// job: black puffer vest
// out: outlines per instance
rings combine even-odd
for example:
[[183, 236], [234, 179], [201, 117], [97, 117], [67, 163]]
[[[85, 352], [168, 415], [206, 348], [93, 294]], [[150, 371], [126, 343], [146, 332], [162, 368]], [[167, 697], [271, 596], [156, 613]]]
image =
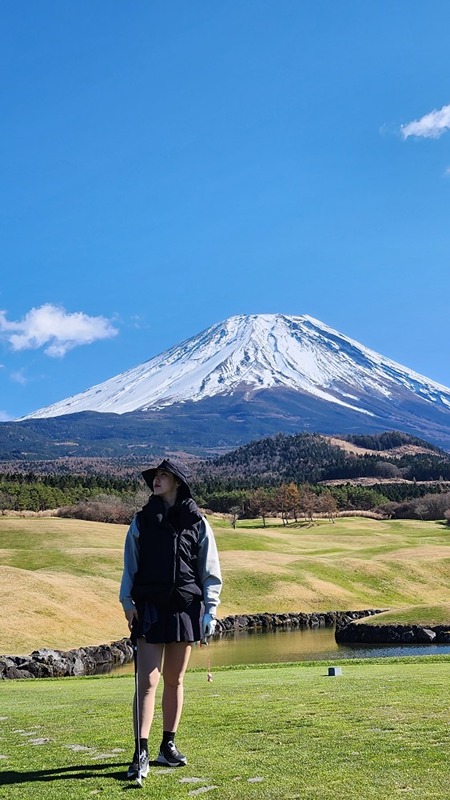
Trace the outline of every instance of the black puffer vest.
[[165, 512], [165, 507], [161, 498], [152, 495], [147, 504], [137, 515], [137, 523], [139, 530], [139, 565], [134, 580], [132, 596], [138, 606], [147, 600], [174, 610], [182, 610], [188, 606], [194, 597], [202, 597], [202, 591], [197, 568], [200, 528], [202, 519], [197, 506], [191, 498], [186, 498]]

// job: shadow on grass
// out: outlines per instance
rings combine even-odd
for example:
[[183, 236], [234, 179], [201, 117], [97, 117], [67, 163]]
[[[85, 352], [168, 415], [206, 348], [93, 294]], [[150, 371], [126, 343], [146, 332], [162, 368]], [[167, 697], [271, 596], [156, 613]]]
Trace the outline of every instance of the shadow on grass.
[[81, 780], [95, 777], [112, 778], [122, 782], [126, 782], [126, 765], [123, 763], [110, 763], [108, 764], [99, 764], [77, 765], [65, 767], [35, 771], [6, 771], [0, 773], [0, 786], [31, 783], [34, 782], [47, 782], [70, 779]]

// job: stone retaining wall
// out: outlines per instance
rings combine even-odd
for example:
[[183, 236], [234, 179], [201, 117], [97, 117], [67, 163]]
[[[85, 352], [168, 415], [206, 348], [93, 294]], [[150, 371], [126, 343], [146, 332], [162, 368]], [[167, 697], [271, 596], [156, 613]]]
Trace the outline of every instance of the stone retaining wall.
[[398, 624], [384, 625], [369, 625], [361, 623], [350, 622], [336, 628], [335, 637], [337, 643], [344, 644], [384, 644], [388, 645], [403, 644], [450, 644], [450, 626], [439, 625], [435, 626], [403, 625]]
[[[110, 671], [113, 667], [132, 662], [133, 654], [130, 640], [125, 638], [119, 641], [67, 651], [48, 649], [40, 649], [26, 656], [0, 656], [0, 679], [61, 677], [99, 674]], [[354, 620], [378, 613], [379, 609], [357, 611], [335, 611], [319, 613], [287, 613], [281, 614], [269, 613], [229, 616], [219, 619], [214, 639], [238, 631], [262, 631], [278, 629], [331, 627], [350, 623]]]
[[279, 614], [266, 612], [259, 614], [228, 616], [218, 621], [215, 637], [234, 631], [243, 630], [268, 630], [288, 628], [309, 628], [341, 626], [349, 623], [354, 620], [380, 613], [381, 609], [371, 609], [356, 611], [337, 611], [310, 613], [301, 612], [297, 613], [283, 613]]
[[34, 651], [28, 656], [0, 656], [0, 679], [31, 678], [62, 677], [99, 674], [110, 671], [112, 667], [131, 662], [134, 654], [129, 639], [123, 639], [107, 645], [91, 646], [68, 651], [45, 649]]

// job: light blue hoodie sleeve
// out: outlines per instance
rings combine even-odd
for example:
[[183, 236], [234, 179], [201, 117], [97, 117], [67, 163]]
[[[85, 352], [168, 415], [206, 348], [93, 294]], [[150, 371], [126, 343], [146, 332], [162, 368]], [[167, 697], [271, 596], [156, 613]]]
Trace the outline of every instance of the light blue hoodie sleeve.
[[214, 535], [210, 525], [206, 519], [202, 516], [202, 524], [200, 528], [199, 547], [198, 564], [199, 576], [203, 590], [203, 596], [205, 607], [205, 613], [208, 613], [215, 617], [217, 612], [217, 608], [220, 603], [220, 595], [222, 587], [222, 582], [221, 571], [217, 547]]
[[135, 607], [131, 594], [133, 586], [134, 578], [138, 568], [139, 546], [139, 531], [135, 517], [134, 517], [128, 530], [125, 541], [124, 552], [124, 565], [119, 595], [119, 599], [125, 612]]

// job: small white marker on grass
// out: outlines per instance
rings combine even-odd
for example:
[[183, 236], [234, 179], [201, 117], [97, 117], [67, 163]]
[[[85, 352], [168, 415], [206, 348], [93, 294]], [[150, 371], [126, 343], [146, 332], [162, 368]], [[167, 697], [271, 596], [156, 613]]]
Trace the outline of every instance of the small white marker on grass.
[[338, 676], [342, 675], [342, 668], [340, 667], [328, 667], [328, 676]]

